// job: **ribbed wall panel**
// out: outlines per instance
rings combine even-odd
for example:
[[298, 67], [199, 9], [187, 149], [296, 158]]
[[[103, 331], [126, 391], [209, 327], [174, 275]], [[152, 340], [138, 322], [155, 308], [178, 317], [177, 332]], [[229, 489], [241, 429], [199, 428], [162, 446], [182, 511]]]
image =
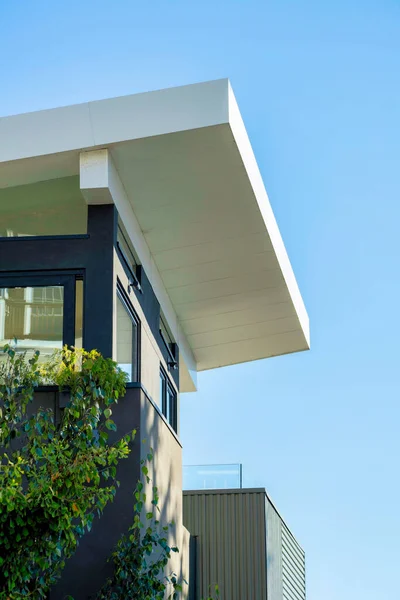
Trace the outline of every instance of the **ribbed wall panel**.
[[282, 557], [282, 571], [283, 593], [283, 600], [306, 600], [305, 568], [305, 556], [304, 552], [295, 539], [283, 521], [281, 521]]
[[261, 490], [253, 491], [231, 491], [221, 490], [202, 492], [184, 492], [184, 523], [192, 535], [197, 537], [198, 576], [197, 583], [197, 600], [206, 597], [215, 584], [219, 584], [221, 600], [267, 600], [266, 571], [266, 555], [265, 492]]
[[268, 600], [282, 600], [283, 596], [282, 583], [282, 553], [281, 530], [281, 520], [279, 515], [267, 497], [264, 496], [265, 500], [266, 519], [267, 527], [266, 531], [267, 549], [267, 588], [268, 592], [267, 596]]
[[305, 554], [285, 524], [264, 490], [256, 489], [185, 491], [183, 503], [183, 523], [197, 540], [197, 588], [195, 597], [190, 600], [199, 600], [207, 596], [217, 583], [219, 586], [221, 600], [306, 600], [305, 577]]

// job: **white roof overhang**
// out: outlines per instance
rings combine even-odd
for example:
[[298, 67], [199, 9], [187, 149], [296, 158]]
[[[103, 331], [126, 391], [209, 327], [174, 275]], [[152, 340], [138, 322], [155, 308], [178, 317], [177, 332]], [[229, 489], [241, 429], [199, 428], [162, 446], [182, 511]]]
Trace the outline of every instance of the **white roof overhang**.
[[[108, 149], [147, 246], [146, 251], [137, 249], [143, 264], [150, 259], [156, 278], [150, 275], [165, 313], [176, 317], [176, 323], [169, 323], [174, 334], [179, 329], [179, 340], [186, 349], [186, 371], [203, 370], [309, 349], [309, 324], [308, 317], [249, 142], [229, 81], [216, 81], [9, 117], [0, 119], [0, 188], [57, 178], [79, 173], [79, 156], [82, 151]], [[183, 385], [183, 389], [193, 389], [189, 378]]]

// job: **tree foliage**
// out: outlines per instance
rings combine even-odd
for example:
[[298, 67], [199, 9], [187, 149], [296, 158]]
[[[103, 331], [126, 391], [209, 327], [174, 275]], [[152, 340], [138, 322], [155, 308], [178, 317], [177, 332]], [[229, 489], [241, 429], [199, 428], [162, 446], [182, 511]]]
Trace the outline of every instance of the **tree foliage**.
[[[101, 514], [107, 503], [113, 499], [117, 489], [116, 470], [117, 463], [128, 456], [131, 436], [127, 436], [112, 444], [108, 441], [109, 431], [117, 429], [111, 417], [113, 406], [124, 393], [126, 378], [113, 361], [103, 358], [99, 353], [65, 349], [47, 363], [40, 364], [38, 351], [28, 361], [25, 353], [17, 353], [16, 348], [9, 345], [4, 348], [5, 359], [0, 364], [0, 598], [13, 600], [24, 597], [43, 598], [76, 548], [80, 537], [91, 528], [94, 516]], [[57, 424], [53, 409], [29, 410], [37, 386], [42, 383], [53, 383], [70, 390], [70, 399]]]
[[[113, 405], [125, 394], [126, 376], [112, 360], [103, 358], [98, 352], [64, 348], [43, 364], [38, 351], [31, 357], [17, 351], [15, 346], [7, 345], [3, 350], [4, 360], [0, 360], [0, 600], [18, 600], [23, 597], [38, 599], [45, 598], [86, 531], [90, 531], [95, 514], [100, 516], [108, 502], [112, 501], [117, 490], [116, 469], [118, 462], [128, 456], [135, 431], [111, 444], [108, 433], [117, 429], [112, 417]], [[154, 459], [152, 450], [141, 463], [142, 479], [137, 485], [134, 497], [133, 522], [127, 533], [122, 536], [110, 558], [114, 567], [113, 573], [96, 596], [96, 600], [121, 600], [127, 598], [138, 600], [162, 600], [166, 597], [176, 600], [186, 582], [174, 572], [168, 572], [172, 554], [180, 551], [168, 545], [168, 532], [171, 525], [163, 526], [157, 518], [159, 501], [157, 488], [153, 486], [151, 500], [145, 496], [144, 485], [151, 483], [148, 465]], [[59, 416], [52, 410], [32, 406], [36, 388], [42, 384], [54, 384], [69, 393], [69, 401]], [[216, 586], [216, 599], [220, 595]]]

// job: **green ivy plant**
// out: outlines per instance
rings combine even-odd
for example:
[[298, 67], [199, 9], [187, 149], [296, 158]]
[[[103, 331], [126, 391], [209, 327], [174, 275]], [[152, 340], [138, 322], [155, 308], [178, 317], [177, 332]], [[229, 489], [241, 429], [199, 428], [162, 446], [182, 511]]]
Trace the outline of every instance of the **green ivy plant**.
[[[113, 577], [109, 578], [96, 597], [96, 600], [119, 600], [127, 598], [135, 598], [135, 600], [163, 600], [169, 592], [168, 598], [175, 600], [179, 598], [179, 594], [182, 590], [183, 579], [179, 579], [176, 573], [166, 574], [172, 554], [180, 552], [177, 547], [168, 546], [167, 533], [172, 525], [161, 526], [156, 514], [159, 509], [159, 499], [157, 487], [152, 487], [151, 511], [145, 512], [145, 507], [148, 500], [144, 491], [144, 484], [141, 480], [137, 485], [135, 490], [134, 517], [133, 522], [126, 535], [121, 537], [111, 557], [114, 567]], [[143, 480], [150, 484], [149, 470], [146, 463], [153, 461], [153, 451], [147, 455], [147, 461], [142, 460], [141, 465]]]
[[220, 600], [219, 587], [220, 586], [216, 585], [214, 587], [215, 597], [214, 595], [210, 595], [206, 597], [208, 598], [203, 598], [202, 600]]
[[[40, 363], [38, 351], [28, 360], [25, 353], [18, 353], [15, 346], [8, 345], [3, 348], [3, 358], [0, 362], [0, 600], [13, 600], [23, 598], [43, 599], [63, 568], [67, 559], [74, 553], [80, 537], [91, 528], [94, 516], [101, 514], [107, 503], [113, 500], [117, 488], [116, 469], [118, 462], [128, 456], [134, 432], [113, 444], [108, 441], [109, 431], [116, 431], [116, 426], [112, 418], [112, 407], [125, 392], [126, 376], [113, 361], [104, 358], [96, 351], [89, 352], [65, 348], [46, 363]], [[28, 410], [36, 389], [41, 383], [52, 383], [70, 391], [70, 399], [57, 424], [53, 410], [39, 409], [30, 416]]]

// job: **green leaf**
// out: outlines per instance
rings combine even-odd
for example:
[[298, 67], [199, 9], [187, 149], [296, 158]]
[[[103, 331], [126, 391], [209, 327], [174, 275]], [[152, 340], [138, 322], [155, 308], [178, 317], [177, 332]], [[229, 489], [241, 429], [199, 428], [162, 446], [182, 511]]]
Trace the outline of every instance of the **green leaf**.
[[107, 428], [107, 429], [115, 431], [118, 429], [113, 421], [108, 419], [107, 421], [106, 419], [105, 425]]

